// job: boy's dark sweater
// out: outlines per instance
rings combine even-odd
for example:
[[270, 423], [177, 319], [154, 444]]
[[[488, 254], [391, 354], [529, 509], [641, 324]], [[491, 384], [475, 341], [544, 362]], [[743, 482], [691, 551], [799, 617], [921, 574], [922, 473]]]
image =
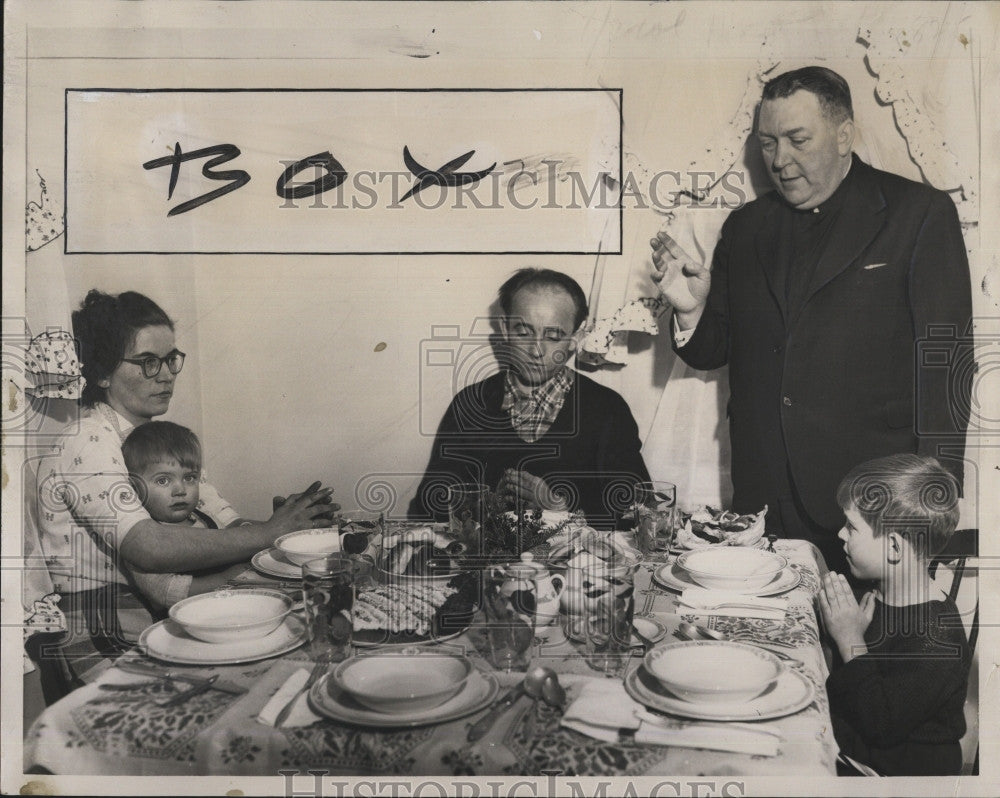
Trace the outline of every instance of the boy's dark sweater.
[[949, 598], [905, 607], [889, 606], [877, 600], [874, 617], [865, 634], [868, 653], [835, 667], [826, 681], [835, 736], [842, 752], [886, 775], [958, 775], [962, 762], [959, 742], [966, 729], [963, 706], [966, 698], [970, 653], [957, 608]]

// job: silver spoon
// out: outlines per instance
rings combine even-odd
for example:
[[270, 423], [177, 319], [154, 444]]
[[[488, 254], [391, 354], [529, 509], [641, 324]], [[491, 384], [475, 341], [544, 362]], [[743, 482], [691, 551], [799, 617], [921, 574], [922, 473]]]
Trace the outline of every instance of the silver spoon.
[[[545, 698], [545, 686], [548, 680], [557, 677], [552, 669], [542, 666], [536, 666], [526, 673], [524, 679], [503, 698], [494, 704], [488, 713], [474, 724], [469, 730], [467, 737], [468, 742], [474, 742], [485, 736], [492, 728], [499, 718], [503, 714], [515, 704], [520, 696], [526, 694], [536, 702], [540, 698], [550, 703], [552, 697], [558, 697], [549, 687], [550, 699]], [[556, 686], [561, 693], [562, 689], [556, 681]], [[564, 692], [561, 697], [565, 700]]]
[[525, 691], [535, 702], [532, 708], [532, 713], [528, 721], [529, 734], [534, 734], [534, 726], [537, 720], [538, 699], [540, 698], [548, 705], [560, 709], [565, 705], [566, 699], [565, 691], [559, 683], [557, 674], [550, 668], [542, 666], [538, 666], [525, 676]]
[[557, 674], [553, 669], [543, 666], [537, 666], [526, 674], [524, 682], [525, 692], [535, 700], [541, 699], [551, 706], [560, 707], [564, 705], [566, 698], [565, 690], [559, 683]]
[[538, 713], [538, 700], [544, 700], [544, 686], [552, 670], [543, 666], [536, 666], [526, 673], [523, 683], [524, 692], [532, 699], [532, 706], [530, 715], [526, 718], [526, 732], [530, 738], [534, 736], [534, 729]]
[[687, 622], [681, 622], [679, 626], [680, 630], [691, 640], [697, 640], [699, 637], [723, 641], [730, 639], [725, 635], [715, 630], [713, 630]]
[[559, 683], [557, 674], [553, 673], [546, 676], [542, 686], [542, 691], [543, 699], [552, 706], [559, 708], [564, 707], [566, 700], [566, 694], [564, 689]]

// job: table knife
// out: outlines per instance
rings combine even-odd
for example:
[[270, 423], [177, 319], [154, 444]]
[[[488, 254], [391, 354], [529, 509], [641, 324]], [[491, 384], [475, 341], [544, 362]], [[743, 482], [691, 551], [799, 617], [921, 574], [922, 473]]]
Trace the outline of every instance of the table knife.
[[274, 728], [281, 728], [282, 724], [287, 720], [300, 696], [304, 693], [308, 693], [313, 685], [326, 671], [330, 663], [323, 662], [319, 662], [314, 665], [306, 682], [291, 698], [284, 706], [275, 719], [274, 724]]
[[487, 714], [470, 727], [467, 737], [467, 742], [474, 742], [480, 739], [488, 733], [501, 714], [513, 705], [524, 693], [523, 681], [513, 688], [499, 700], [493, 704]]
[[212, 677], [183, 673], [162, 668], [153, 664], [134, 661], [119, 661], [114, 666], [120, 670], [129, 673], [173, 681], [183, 682], [194, 685], [200, 685], [210, 682], [211, 689], [235, 695], [241, 695], [247, 692], [247, 688], [228, 681], [210, 681]]
[[178, 693], [170, 697], [156, 700], [153, 703], [161, 707], [172, 707], [180, 705], [190, 698], [209, 691], [217, 680], [219, 675], [214, 675], [200, 684], [193, 684], [189, 688]]

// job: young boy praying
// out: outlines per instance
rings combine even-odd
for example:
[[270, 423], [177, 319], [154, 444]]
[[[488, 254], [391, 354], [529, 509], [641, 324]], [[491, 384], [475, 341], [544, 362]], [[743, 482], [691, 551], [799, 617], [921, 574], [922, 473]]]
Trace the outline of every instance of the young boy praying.
[[842, 753], [886, 776], [958, 775], [962, 764], [960, 740], [965, 731], [964, 707], [970, 658], [969, 648], [956, 605], [933, 588], [928, 570], [929, 559], [943, 548], [958, 524], [958, 484], [936, 459], [909, 454], [874, 459], [855, 468], [841, 481], [836, 497], [847, 519], [839, 534], [851, 573], [858, 579], [874, 581], [874, 589], [857, 601], [844, 574], [827, 573], [817, 598], [823, 622], [843, 662], [831, 671], [826, 683], [834, 732]]
[[[215, 530], [219, 528], [215, 520], [199, 508], [199, 489], [202, 467], [202, 451], [198, 438], [190, 429], [170, 422], [150, 421], [136, 427], [122, 444], [122, 454], [132, 482], [145, 509], [154, 521]], [[232, 578], [246, 569], [246, 563], [239, 563], [227, 567], [183, 574], [143, 572], [129, 565], [128, 572], [139, 591], [160, 611], [188, 596], [208, 592], [224, 585]]]

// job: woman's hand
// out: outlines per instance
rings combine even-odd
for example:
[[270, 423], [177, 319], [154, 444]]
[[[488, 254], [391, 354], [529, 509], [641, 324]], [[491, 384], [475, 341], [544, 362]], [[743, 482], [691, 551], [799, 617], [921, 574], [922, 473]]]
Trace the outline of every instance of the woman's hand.
[[544, 479], [535, 476], [524, 470], [512, 469], [506, 469], [500, 483], [499, 492], [503, 497], [516, 506], [522, 504], [529, 509], [537, 509], [559, 511], [568, 509], [565, 498], [553, 491]]
[[275, 538], [285, 533], [302, 529], [323, 527], [332, 525], [334, 513], [340, 509], [340, 505], [332, 501], [332, 488], [321, 488], [321, 483], [316, 481], [302, 493], [292, 494], [287, 497], [277, 497], [273, 499], [274, 511], [267, 524]]
[[829, 571], [825, 576], [817, 598], [824, 626], [837, 646], [844, 663], [867, 652], [867, 645], [864, 639], [864, 633], [870, 624], [875, 611], [875, 596], [870, 592], [864, 595], [860, 604], [856, 600], [845, 575]]

